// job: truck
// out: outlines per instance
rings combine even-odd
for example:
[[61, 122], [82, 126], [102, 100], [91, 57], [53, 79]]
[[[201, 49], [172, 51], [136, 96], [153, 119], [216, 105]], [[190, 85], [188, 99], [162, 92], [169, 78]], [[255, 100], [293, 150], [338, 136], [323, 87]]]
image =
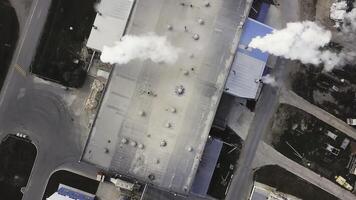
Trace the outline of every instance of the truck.
[[341, 176], [335, 176], [335, 179], [337, 183], [345, 188], [350, 191], [354, 190], [353, 189], [353, 188], [346, 180], [346, 179]]

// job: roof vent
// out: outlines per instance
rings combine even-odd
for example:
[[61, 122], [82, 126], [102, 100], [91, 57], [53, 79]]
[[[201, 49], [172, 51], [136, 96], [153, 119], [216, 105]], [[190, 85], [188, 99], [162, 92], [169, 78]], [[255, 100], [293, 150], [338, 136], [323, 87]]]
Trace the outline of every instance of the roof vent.
[[185, 89], [183, 85], [178, 85], [177, 87], [176, 85], [175, 92], [178, 96], [179, 96], [183, 95], [185, 91]]
[[199, 34], [194, 34], [193, 37], [194, 40], [199, 40], [200, 37]]
[[164, 140], [160, 142], [160, 146], [163, 147], [167, 146], [167, 142]]

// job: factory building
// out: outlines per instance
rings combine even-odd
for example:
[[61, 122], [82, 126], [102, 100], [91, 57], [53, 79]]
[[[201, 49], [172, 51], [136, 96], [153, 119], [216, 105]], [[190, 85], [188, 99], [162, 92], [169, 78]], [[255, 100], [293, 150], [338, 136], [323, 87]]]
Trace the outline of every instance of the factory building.
[[[178, 61], [171, 65], [164, 63], [155, 63], [149, 60], [135, 60], [123, 65], [116, 65], [110, 75], [103, 99], [82, 156], [81, 161], [95, 165], [107, 171], [119, 174], [133, 180], [152, 185], [160, 189], [185, 195], [190, 193], [197, 170], [203, 155], [204, 149], [220, 98], [224, 90], [224, 86], [232, 63], [238, 42], [241, 23], [245, 21], [245, 4], [240, 1], [231, 0], [215, 1], [198, 0], [190, 3], [178, 2], [174, 0], [149, 0], [132, 2], [120, 0], [115, 3], [124, 2], [116, 10], [113, 2], [111, 8], [99, 5], [98, 14], [93, 27], [92, 33], [88, 41], [88, 47], [101, 51], [104, 45], [113, 46], [123, 33], [133, 35], [141, 35], [149, 33], [155, 33], [160, 36], [165, 36], [172, 44], [181, 50]], [[105, 35], [118, 21], [114, 23], [99, 21], [110, 19], [120, 9], [124, 10], [121, 14], [122, 26], [114, 28], [122, 30], [110, 36]], [[106, 30], [101, 34], [100, 29]], [[107, 13], [106, 8], [112, 11]]]
[[97, 14], [89, 37], [87, 43], [87, 47], [97, 51], [102, 51], [104, 46], [112, 46], [115, 42], [119, 41], [124, 34], [129, 18], [135, 2], [135, 0], [101, 0], [99, 4], [96, 5]]

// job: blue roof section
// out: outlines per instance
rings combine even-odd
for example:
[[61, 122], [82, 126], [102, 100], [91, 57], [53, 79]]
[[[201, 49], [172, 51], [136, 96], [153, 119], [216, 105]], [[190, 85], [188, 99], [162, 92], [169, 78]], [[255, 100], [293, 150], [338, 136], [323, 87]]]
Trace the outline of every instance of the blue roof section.
[[248, 46], [252, 39], [256, 37], [256, 36], [260, 36], [262, 37], [272, 32], [273, 30], [274, 29], [262, 23], [250, 18], [247, 18], [246, 22], [245, 22], [243, 31], [240, 39], [239, 46], [239, 47], [237, 51], [262, 61], [267, 62], [268, 57], [269, 55], [268, 53], [264, 53], [258, 49], [254, 49], [248, 48]]
[[206, 195], [214, 172], [223, 144], [221, 140], [211, 138], [207, 141], [198, 170], [193, 183], [191, 191], [196, 194], [204, 196]]
[[65, 186], [63, 185], [58, 188], [57, 193], [63, 196], [66, 196], [73, 199], [78, 200], [94, 200], [95, 198], [95, 196], [94, 195], [86, 194], [86, 193], [79, 190], [73, 189], [70, 188], [72, 187]]
[[274, 29], [253, 19], [247, 18], [245, 22], [236, 54], [231, 69], [228, 79], [226, 83], [225, 88], [226, 92], [232, 95], [244, 98], [252, 99], [256, 99], [260, 90], [260, 81], [255, 81], [260, 79], [264, 73], [265, 66], [268, 59], [269, 53], [264, 53], [257, 49], [249, 48], [248, 46], [252, 39], [258, 36], [262, 37], [272, 32]]

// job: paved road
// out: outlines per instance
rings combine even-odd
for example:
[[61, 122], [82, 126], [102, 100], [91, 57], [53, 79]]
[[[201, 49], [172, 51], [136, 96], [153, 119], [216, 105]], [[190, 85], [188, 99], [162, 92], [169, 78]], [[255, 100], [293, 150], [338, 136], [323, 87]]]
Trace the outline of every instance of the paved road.
[[19, 20], [20, 27], [24, 27], [25, 26], [28, 15], [31, 9], [32, 2], [37, 1], [35, 0], [9, 0], [11, 4], [15, 9], [16, 13], [18, 17], [18, 22]]
[[259, 143], [277, 107], [278, 103], [278, 95], [276, 89], [266, 85], [262, 92], [261, 97], [258, 103], [256, 110], [255, 118], [254, 118], [246, 140], [245, 141], [240, 157], [238, 161], [237, 166], [238, 167], [232, 180], [231, 185], [226, 198], [227, 200], [246, 199], [250, 191], [249, 187], [251, 186], [252, 182], [252, 169], [251, 164], [253, 160]]
[[356, 130], [352, 127], [347, 124], [343, 121], [322, 109], [312, 104], [306, 100], [299, 96], [297, 94], [290, 90], [283, 89], [282, 91], [281, 89], [281, 94], [280, 103], [283, 103], [291, 105], [296, 107], [314, 116], [344, 133], [351, 137], [351, 138], [356, 139]]
[[66, 93], [61, 86], [46, 83], [40, 81], [27, 73], [33, 56], [36, 51], [36, 45], [46, 18], [47, 11], [50, 4], [50, 0], [34, 0], [26, 22], [21, 28], [20, 38], [12, 62], [12, 66], [18, 64], [20, 68], [10, 67], [9, 71], [0, 95], [0, 139], [11, 133], [21, 132], [27, 134], [37, 147], [37, 155], [32, 173], [22, 200], [41, 200], [48, 180], [51, 173], [55, 170], [64, 168], [79, 171], [78, 168], [82, 168], [82, 173], [92, 176], [95, 174], [96, 169], [86, 165], [77, 164], [83, 147], [83, 133], [81, 128], [76, 122], [73, 114], [69, 108]]
[[350, 192], [342, 188], [329, 180], [325, 178], [305, 167], [304, 167], [288, 158], [283, 155], [276, 150], [274, 148], [263, 142], [260, 142], [257, 151], [254, 163], [254, 169], [266, 165], [277, 165], [302, 178], [312, 184], [324, 190], [340, 199], [345, 200], [354, 200], [356, 197]]
[[[352, 194], [344, 190], [330, 181], [324, 178], [308, 169], [303, 167], [287, 158], [271, 147], [262, 142], [261, 141], [264, 133], [272, 119], [273, 116], [280, 103], [286, 103], [295, 106], [312, 114], [320, 119], [352, 137], [355, 135], [355, 130], [342, 121], [323, 110], [311, 104], [294, 93], [283, 88], [278, 89], [267, 86], [262, 90], [261, 96], [256, 108], [256, 113], [251, 125], [248, 135], [246, 139], [239, 159], [237, 165], [237, 169], [234, 176], [226, 199], [247, 199], [253, 184], [253, 169], [265, 165], [274, 164], [278, 164], [282, 167], [301, 177], [320, 188], [328, 191], [339, 198], [344, 199], [351, 199], [355, 198]], [[289, 76], [285, 71], [277, 69], [277, 80], [280, 84], [286, 81], [285, 78]], [[287, 61], [279, 59], [276, 65], [278, 68], [283, 69]]]

